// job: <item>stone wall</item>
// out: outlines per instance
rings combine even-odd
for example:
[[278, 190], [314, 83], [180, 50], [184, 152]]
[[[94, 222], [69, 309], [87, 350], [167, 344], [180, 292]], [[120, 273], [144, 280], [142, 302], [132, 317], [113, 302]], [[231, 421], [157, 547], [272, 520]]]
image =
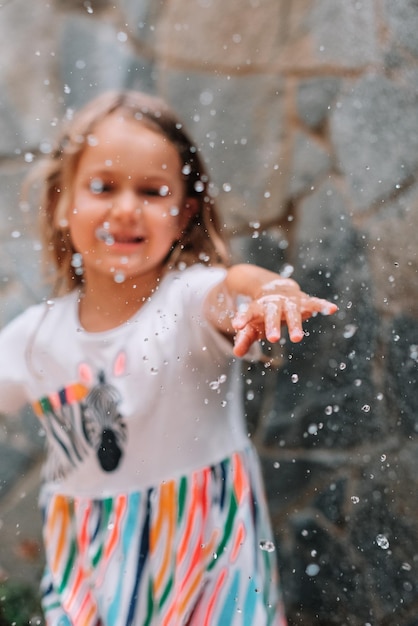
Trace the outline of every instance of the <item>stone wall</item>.
[[[417, 411], [418, 407], [418, 265], [416, 239], [418, 228], [418, 8], [415, 0], [280, 0], [169, 0], [56, 0], [28, 3], [23, 0], [3, 0], [0, 4], [0, 324], [4, 324], [20, 310], [47, 293], [39, 274], [40, 248], [34, 228], [34, 211], [18, 201], [19, 184], [32, 161], [49, 150], [56, 126], [67, 108], [77, 107], [102, 90], [117, 87], [138, 88], [161, 94], [176, 108], [200, 146], [216, 183], [223, 214], [237, 256], [295, 276], [305, 290], [338, 302], [340, 312], [332, 318], [318, 317], [307, 323], [303, 344], [291, 345], [285, 340], [272, 350], [270, 363], [244, 370], [248, 425], [263, 460], [290, 625], [411, 626], [418, 623]], [[20, 477], [31, 484], [29, 470], [39, 456], [41, 436], [25, 413], [23, 436], [14, 424], [0, 421], [0, 511], [10, 541], [0, 557], [4, 570], [18, 574], [12, 548], [28, 559], [12, 527], [13, 512], [24, 510]]]

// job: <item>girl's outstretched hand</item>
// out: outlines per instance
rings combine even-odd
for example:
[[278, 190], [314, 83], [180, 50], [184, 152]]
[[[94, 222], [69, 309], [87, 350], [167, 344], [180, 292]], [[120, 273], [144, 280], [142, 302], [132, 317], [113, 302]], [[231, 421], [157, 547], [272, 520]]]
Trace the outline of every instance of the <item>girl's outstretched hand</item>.
[[320, 298], [312, 297], [300, 290], [299, 286], [294, 280], [279, 277], [261, 286], [259, 297], [252, 299], [244, 309], [237, 312], [232, 321], [232, 325], [236, 333], [234, 345], [234, 354], [239, 357], [243, 357], [255, 341], [266, 338], [271, 343], [277, 342], [281, 336], [281, 327], [284, 322], [287, 326], [290, 340], [294, 342], [300, 342], [304, 335], [302, 325], [303, 321], [318, 313], [329, 315], [335, 313], [338, 308], [335, 304]]

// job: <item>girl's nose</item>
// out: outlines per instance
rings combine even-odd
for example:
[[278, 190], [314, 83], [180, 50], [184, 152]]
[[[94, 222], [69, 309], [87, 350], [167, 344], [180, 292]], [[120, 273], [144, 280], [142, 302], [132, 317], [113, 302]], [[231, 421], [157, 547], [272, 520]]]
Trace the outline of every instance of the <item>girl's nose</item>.
[[115, 198], [112, 207], [112, 212], [114, 216], [122, 218], [134, 219], [142, 212], [142, 208], [141, 203], [135, 193], [129, 192], [125, 192], [119, 194], [117, 198]]

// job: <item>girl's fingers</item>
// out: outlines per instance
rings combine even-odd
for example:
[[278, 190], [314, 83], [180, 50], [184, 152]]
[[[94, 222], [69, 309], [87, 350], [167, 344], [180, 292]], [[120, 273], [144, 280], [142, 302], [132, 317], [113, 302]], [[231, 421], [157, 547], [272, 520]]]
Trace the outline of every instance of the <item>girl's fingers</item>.
[[237, 332], [235, 339], [234, 352], [236, 356], [244, 356], [254, 342], [264, 337], [270, 342], [274, 343], [280, 340], [282, 322], [287, 324], [289, 337], [292, 342], [300, 342], [304, 336], [302, 322], [317, 312], [327, 316], [334, 313], [339, 309], [336, 305], [324, 299], [309, 296], [303, 292], [294, 297], [275, 294], [264, 296], [250, 303], [246, 310], [238, 312], [232, 321], [232, 326]]
[[284, 308], [285, 321], [286, 321], [288, 328], [289, 337], [292, 342], [297, 342], [301, 341], [304, 336], [302, 325], [302, 316], [300, 308], [297, 304], [292, 301], [286, 301]]
[[323, 315], [329, 315], [333, 314], [338, 310], [338, 306], [335, 304], [323, 299], [315, 297], [309, 297], [309, 295], [304, 303], [303, 309], [303, 313], [309, 313], [307, 312], [316, 313], [320, 313]]
[[243, 357], [247, 353], [251, 346], [258, 338], [258, 332], [250, 325], [246, 325], [243, 329], [238, 331], [235, 336], [234, 342], [234, 346], [233, 353], [238, 357]]
[[282, 311], [282, 305], [280, 301], [278, 302], [267, 302], [263, 305], [264, 311], [264, 320], [265, 334], [267, 339], [271, 342], [275, 342], [279, 340], [281, 335]]

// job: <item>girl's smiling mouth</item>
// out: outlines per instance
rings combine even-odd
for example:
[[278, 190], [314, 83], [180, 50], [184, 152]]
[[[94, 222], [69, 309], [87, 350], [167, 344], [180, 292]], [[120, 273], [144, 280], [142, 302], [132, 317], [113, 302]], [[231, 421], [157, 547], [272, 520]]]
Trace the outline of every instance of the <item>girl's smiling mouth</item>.
[[107, 243], [112, 251], [119, 254], [128, 254], [137, 251], [139, 246], [145, 242], [145, 238], [140, 236], [123, 235], [111, 234], [112, 241], [111, 245], [108, 241], [104, 242]]
[[123, 246], [136, 246], [144, 242], [145, 238], [139, 235], [133, 235], [130, 233], [113, 233], [109, 231], [109, 227], [105, 222], [105, 224], [96, 229], [96, 236], [99, 241], [103, 241], [107, 246], [112, 246], [112, 248]]

